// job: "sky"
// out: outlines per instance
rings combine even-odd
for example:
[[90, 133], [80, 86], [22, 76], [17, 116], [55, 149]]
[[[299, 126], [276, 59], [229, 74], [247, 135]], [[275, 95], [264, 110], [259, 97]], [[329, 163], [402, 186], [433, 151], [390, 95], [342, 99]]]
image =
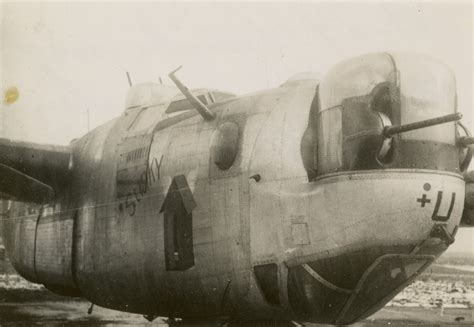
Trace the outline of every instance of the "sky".
[[[163, 80], [170, 84], [167, 74], [179, 65], [184, 65], [178, 76], [190, 87], [218, 88], [240, 94], [278, 86], [295, 73], [313, 71], [323, 74], [338, 61], [364, 53], [380, 51], [412, 52], [431, 55], [445, 63], [453, 70], [457, 81], [459, 110], [464, 114], [464, 120], [474, 131], [472, 101], [473, 88], [472, 37], [472, 1], [419, 2], [415, 1], [366, 2], [359, 1], [297, 3], [110, 3], [1, 3], [0, 87], [3, 91], [14, 86], [19, 90], [19, 99], [11, 105], [2, 104], [0, 111], [1, 131], [5, 137], [41, 143], [64, 144], [116, 116], [123, 112], [125, 96], [129, 86], [125, 75], [129, 70], [133, 83]], [[453, 249], [474, 251], [474, 231], [461, 231]]]

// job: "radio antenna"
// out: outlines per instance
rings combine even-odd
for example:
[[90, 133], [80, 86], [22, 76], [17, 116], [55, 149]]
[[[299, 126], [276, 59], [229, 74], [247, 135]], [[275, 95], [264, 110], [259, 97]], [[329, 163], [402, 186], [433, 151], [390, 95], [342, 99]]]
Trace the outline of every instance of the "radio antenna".
[[132, 83], [130, 75], [128, 71], [126, 73], [128, 81], [130, 88], [132, 85]]
[[89, 108], [87, 108], [87, 130], [89, 133], [90, 129], [90, 121]]

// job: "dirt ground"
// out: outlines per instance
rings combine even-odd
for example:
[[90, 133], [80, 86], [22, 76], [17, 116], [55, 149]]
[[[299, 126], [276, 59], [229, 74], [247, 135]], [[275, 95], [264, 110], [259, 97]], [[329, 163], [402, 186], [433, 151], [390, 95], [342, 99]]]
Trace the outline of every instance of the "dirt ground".
[[444, 326], [457, 325], [474, 326], [474, 313], [473, 309], [446, 308], [442, 310], [438, 308], [434, 309], [401, 307], [386, 307], [356, 326]]
[[[89, 306], [88, 302], [78, 300], [61, 302], [56, 301], [26, 302], [6, 302], [0, 303], [0, 326], [79, 326], [168, 326], [163, 319], [157, 318], [151, 323], [139, 315], [124, 313], [95, 306], [92, 315], [87, 313]], [[379, 326], [438, 326], [459, 325], [470, 326], [474, 325], [473, 313], [472, 309], [444, 309], [442, 313], [440, 309], [407, 308], [395, 307], [386, 307], [364, 321], [353, 325], [358, 327]], [[305, 324], [309, 327], [318, 326], [314, 324]]]

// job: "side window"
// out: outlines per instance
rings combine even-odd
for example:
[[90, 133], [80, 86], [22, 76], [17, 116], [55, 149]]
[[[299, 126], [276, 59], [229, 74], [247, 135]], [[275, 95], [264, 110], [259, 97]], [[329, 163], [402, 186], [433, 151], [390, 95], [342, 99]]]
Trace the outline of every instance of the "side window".
[[233, 122], [225, 122], [220, 125], [214, 133], [212, 143], [211, 149], [212, 153], [212, 159], [215, 165], [216, 165], [222, 170], [226, 170], [230, 168], [233, 164], [237, 155], [239, 146], [239, 128], [237, 124]]
[[232, 114], [224, 114], [217, 123], [216, 127], [212, 134], [210, 141], [209, 164], [209, 174], [210, 178], [221, 178], [235, 176], [241, 173], [242, 158], [241, 147], [244, 137], [247, 120], [247, 113], [234, 113]]

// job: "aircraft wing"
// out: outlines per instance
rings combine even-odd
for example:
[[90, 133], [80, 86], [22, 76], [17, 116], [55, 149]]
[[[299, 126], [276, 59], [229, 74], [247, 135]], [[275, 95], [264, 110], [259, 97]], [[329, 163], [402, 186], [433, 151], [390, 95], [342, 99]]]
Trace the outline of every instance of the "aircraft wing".
[[48, 201], [63, 188], [68, 184], [72, 167], [72, 152], [71, 148], [67, 146], [47, 145], [16, 141], [0, 138], [0, 198], [26, 202], [43, 203]]
[[462, 218], [461, 223], [461, 227], [474, 227], [474, 171], [470, 171], [465, 173], [464, 177], [466, 182], [465, 201], [464, 209]]

